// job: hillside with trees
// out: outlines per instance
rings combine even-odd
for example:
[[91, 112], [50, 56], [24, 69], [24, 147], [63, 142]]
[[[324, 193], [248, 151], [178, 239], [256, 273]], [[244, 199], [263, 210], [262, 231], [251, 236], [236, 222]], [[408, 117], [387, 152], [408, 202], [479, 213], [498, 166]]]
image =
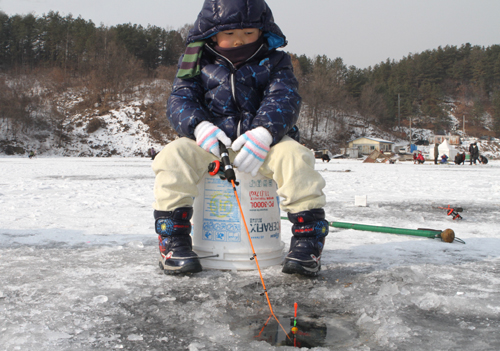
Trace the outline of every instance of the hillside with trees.
[[[22, 134], [40, 138], [55, 136], [61, 148], [70, 141], [76, 124], [87, 124], [123, 104], [141, 98], [139, 119], [149, 126], [152, 139], [164, 144], [175, 135], [165, 120], [165, 104], [178, 60], [184, 49], [184, 41], [190, 25], [176, 30], [128, 23], [110, 27], [97, 26], [91, 21], [51, 12], [39, 17], [30, 14], [10, 16], [0, 12], [0, 137], [0, 147], [15, 144], [17, 136]], [[413, 128], [424, 128], [437, 132], [461, 132], [465, 128], [468, 135], [477, 137], [485, 135], [500, 137], [500, 45], [481, 47], [467, 43], [460, 46], [448, 46], [409, 55], [398, 61], [381, 62], [366, 69], [346, 66], [341, 58], [293, 56], [296, 74], [300, 82], [300, 92], [304, 100], [300, 125], [304, 142], [312, 147], [328, 147], [333, 150], [344, 145], [350, 138], [370, 132], [398, 139], [408, 139], [410, 118]], [[79, 121], [73, 116], [82, 116]]]

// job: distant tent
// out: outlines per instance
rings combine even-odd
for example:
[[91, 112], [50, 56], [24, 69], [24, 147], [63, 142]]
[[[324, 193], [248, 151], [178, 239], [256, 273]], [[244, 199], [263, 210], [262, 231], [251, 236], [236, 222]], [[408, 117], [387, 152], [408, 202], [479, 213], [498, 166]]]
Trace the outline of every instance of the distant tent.
[[364, 163], [394, 163], [397, 158], [391, 158], [390, 155], [386, 155], [377, 150], [374, 150], [369, 154], [363, 162]]
[[364, 163], [375, 163], [377, 162], [377, 158], [382, 154], [377, 150], [375, 150], [371, 152], [363, 162]]
[[[455, 148], [456, 147], [451, 146], [446, 139], [438, 146], [438, 150], [439, 154], [438, 159], [441, 159], [442, 154], [446, 154], [450, 160], [454, 160], [458, 152]], [[430, 152], [433, 156], [433, 151], [434, 147], [433, 145], [430, 149]]]

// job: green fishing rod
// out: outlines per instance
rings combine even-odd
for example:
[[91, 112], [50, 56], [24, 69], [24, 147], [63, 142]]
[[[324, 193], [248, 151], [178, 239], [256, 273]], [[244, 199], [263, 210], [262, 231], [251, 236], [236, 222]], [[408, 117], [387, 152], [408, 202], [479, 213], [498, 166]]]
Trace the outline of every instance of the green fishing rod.
[[[440, 230], [423, 228], [415, 229], [410, 229], [381, 226], [368, 225], [352, 223], [332, 221], [333, 222], [328, 222], [330, 227], [340, 228], [345, 229], [351, 229], [355, 230], [376, 232], [394, 234], [417, 236], [430, 238], [434, 239], [438, 238], [445, 242], [450, 243], [455, 241], [466, 244], [463, 240], [455, 237], [455, 232], [451, 229]], [[289, 219], [286, 217], [281, 217], [281, 219]]]

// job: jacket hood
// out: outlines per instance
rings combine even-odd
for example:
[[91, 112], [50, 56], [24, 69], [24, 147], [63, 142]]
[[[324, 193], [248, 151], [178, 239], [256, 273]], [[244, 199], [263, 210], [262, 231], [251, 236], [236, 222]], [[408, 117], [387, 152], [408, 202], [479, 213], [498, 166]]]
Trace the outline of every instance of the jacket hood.
[[221, 31], [236, 29], [251, 28], [257, 28], [263, 31], [265, 39], [267, 38], [269, 49], [273, 49], [287, 45], [286, 38], [279, 28], [275, 23], [271, 10], [264, 0], [205, 0], [202, 8], [194, 24], [194, 26], [190, 31], [187, 40], [187, 44], [201, 40], [205, 40]]

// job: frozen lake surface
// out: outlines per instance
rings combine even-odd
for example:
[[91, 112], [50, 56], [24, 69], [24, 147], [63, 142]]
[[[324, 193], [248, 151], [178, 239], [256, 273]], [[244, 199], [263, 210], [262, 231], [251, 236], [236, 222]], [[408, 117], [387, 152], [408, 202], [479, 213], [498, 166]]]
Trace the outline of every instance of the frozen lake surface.
[[[2, 350], [258, 350], [286, 350], [284, 333], [272, 321], [259, 338], [255, 338], [269, 314], [257, 271], [228, 271], [206, 270], [198, 274], [180, 277], [165, 276], [157, 267], [158, 251], [152, 212], [154, 176], [147, 158], [13, 158], [2, 157], [0, 162], [0, 343]], [[500, 160], [477, 166], [463, 165], [368, 164], [353, 160], [333, 160], [329, 163], [317, 162], [316, 167], [326, 179], [327, 215], [328, 220], [414, 229], [420, 228], [451, 229], [467, 244], [445, 243], [436, 239], [331, 228], [322, 257], [323, 268], [317, 279], [281, 274], [281, 265], [263, 269], [263, 275], [275, 313], [287, 329], [296, 302], [304, 347], [309, 336], [313, 350], [500, 350]], [[455, 221], [440, 208], [449, 205], [463, 207], [463, 220]], [[290, 224], [283, 220], [281, 237], [287, 250], [290, 240]], [[367, 207], [355, 207], [354, 198], [361, 195], [367, 195]]]

